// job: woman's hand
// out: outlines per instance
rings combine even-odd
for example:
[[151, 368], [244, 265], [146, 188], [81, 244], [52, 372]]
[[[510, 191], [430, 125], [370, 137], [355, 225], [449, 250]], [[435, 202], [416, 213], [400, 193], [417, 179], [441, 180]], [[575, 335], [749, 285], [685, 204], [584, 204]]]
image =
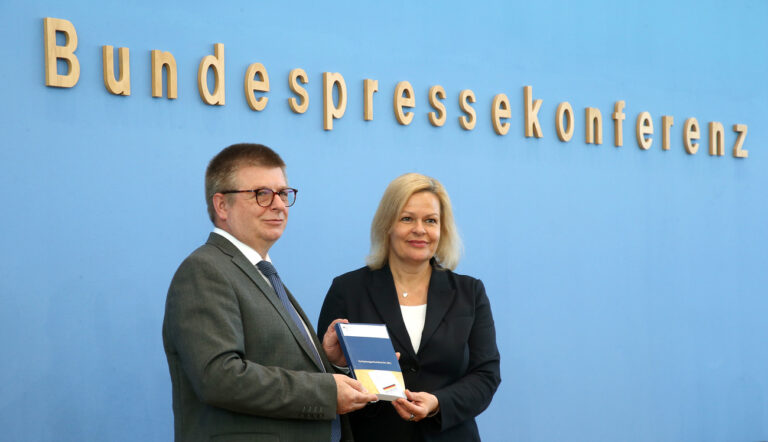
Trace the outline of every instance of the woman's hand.
[[336, 333], [335, 324], [340, 323], [349, 323], [348, 319], [336, 319], [328, 327], [323, 337], [322, 346], [325, 353], [331, 363], [339, 367], [346, 367], [347, 363], [339, 342], [338, 337]]
[[392, 402], [395, 409], [400, 416], [404, 420], [417, 422], [435, 413], [439, 410], [439, 402], [436, 396], [425, 392], [412, 392], [406, 389], [405, 393], [408, 400], [400, 398]]

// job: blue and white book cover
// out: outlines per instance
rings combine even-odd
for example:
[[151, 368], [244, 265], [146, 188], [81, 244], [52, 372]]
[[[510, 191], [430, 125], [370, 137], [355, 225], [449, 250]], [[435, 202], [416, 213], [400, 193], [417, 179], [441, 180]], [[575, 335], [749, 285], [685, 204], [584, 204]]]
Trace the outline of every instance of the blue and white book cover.
[[370, 392], [375, 393], [380, 400], [392, 401], [398, 398], [405, 398], [405, 388], [404, 381], [396, 355], [387, 330], [385, 324], [336, 323], [336, 329], [340, 344], [353, 375]]

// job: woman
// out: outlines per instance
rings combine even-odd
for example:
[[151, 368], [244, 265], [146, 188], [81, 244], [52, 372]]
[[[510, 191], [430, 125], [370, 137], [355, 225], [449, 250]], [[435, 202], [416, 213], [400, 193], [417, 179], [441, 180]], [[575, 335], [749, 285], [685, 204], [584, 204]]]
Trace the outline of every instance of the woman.
[[391, 403], [380, 401], [350, 415], [356, 441], [480, 441], [474, 418], [488, 406], [500, 382], [500, 359], [495, 340], [495, 329], [488, 298], [481, 280], [451, 272], [457, 266], [461, 245], [454, 222], [449, 197], [438, 180], [412, 172], [396, 178], [386, 189], [373, 220], [371, 230], [371, 253], [367, 260], [367, 266], [335, 278], [327, 294], [320, 315], [318, 330], [326, 330], [324, 345], [331, 361], [339, 359], [331, 345], [336, 339], [333, 324], [341, 320], [365, 323], [385, 323], [396, 351], [400, 353], [400, 364], [406, 386], [408, 400], [400, 399]]

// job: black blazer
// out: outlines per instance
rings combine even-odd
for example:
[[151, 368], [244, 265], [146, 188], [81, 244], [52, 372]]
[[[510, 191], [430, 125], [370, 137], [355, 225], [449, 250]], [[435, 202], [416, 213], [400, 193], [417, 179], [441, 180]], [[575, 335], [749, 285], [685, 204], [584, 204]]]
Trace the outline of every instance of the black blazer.
[[418, 353], [414, 351], [401, 314], [393, 278], [389, 266], [380, 269], [374, 270], [364, 267], [335, 278], [326, 296], [319, 319], [318, 329], [323, 333], [334, 319], [345, 318], [352, 322], [386, 324], [395, 349], [401, 353], [400, 363], [406, 386], [410, 391], [424, 391], [435, 395], [439, 399], [440, 411], [435, 417], [416, 422], [408, 422], [399, 417], [390, 403], [384, 401], [370, 405], [350, 415], [355, 441], [449, 441], [464, 442], [481, 440], [474, 418], [488, 406], [500, 382], [500, 357], [496, 344], [494, 323], [488, 298], [481, 280], [434, 267], [428, 290], [426, 318]]

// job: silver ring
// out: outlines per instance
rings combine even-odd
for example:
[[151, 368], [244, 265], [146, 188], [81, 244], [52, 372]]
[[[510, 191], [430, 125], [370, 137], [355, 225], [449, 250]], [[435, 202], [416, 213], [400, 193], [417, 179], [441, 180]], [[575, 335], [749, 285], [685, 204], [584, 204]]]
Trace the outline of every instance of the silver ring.
[[415, 417], [415, 415], [413, 414], [411, 414], [408, 420], [409, 421], [413, 421]]

